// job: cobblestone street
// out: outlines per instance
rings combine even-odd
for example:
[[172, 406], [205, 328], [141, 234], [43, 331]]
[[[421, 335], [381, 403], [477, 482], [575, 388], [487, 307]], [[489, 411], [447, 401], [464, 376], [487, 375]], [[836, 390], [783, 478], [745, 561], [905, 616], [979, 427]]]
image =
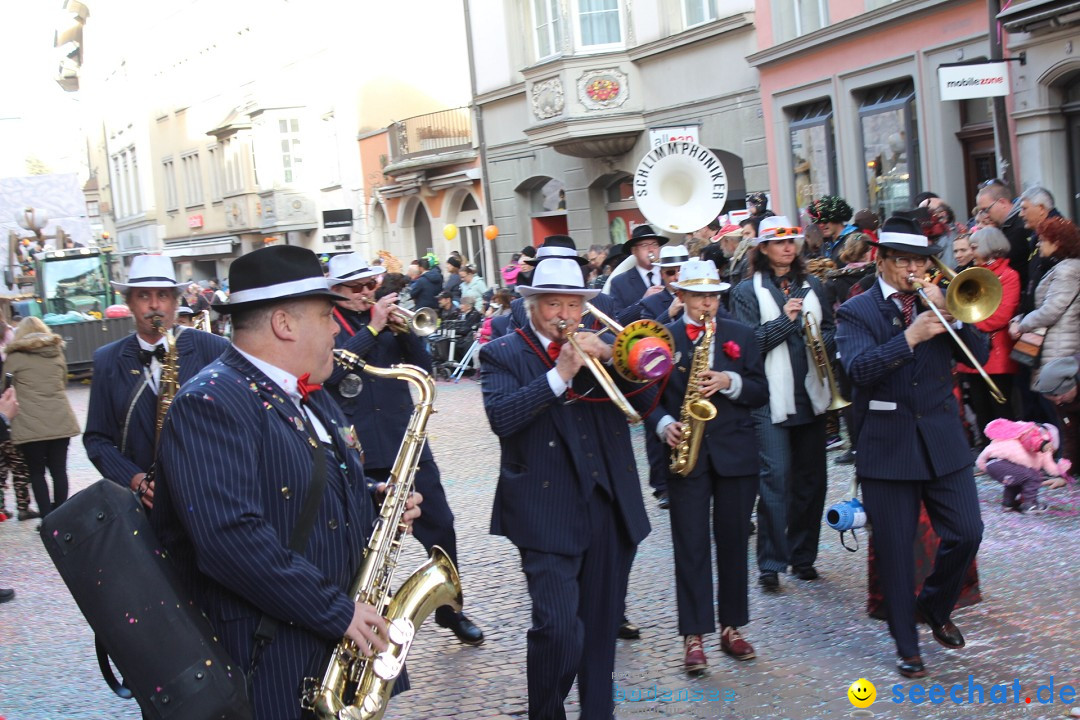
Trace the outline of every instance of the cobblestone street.
[[[682, 642], [677, 630], [668, 517], [648, 494], [645, 501], [654, 529], [638, 550], [627, 599], [627, 615], [643, 629], [640, 641], [619, 641], [616, 672], [624, 700], [616, 705], [616, 718], [788, 718], [804, 720], [853, 716], [846, 689], [861, 676], [876, 684], [878, 699], [869, 712], [883, 718], [1062, 718], [1080, 702], [1040, 704], [1035, 691], [1041, 685], [1080, 687], [1080, 595], [1074, 568], [1080, 497], [1077, 487], [1043, 493], [1052, 510], [1041, 517], [999, 512], [1000, 487], [985, 478], [978, 479], [986, 533], [978, 561], [983, 602], [953, 615], [969, 642], [961, 652], [947, 652], [921, 629], [922, 652], [931, 675], [922, 684], [941, 683], [947, 689], [944, 703], [912, 705], [906, 694], [916, 683], [902, 680], [895, 671], [892, 644], [884, 623], [866, 617], [866, 547], [850, 554], [840, 545], [837, 533], [823, 526], [818, 580], [810, 583], [783, 576], [781, 592], [767, 595], [751, 584], [751, 622], [743, 631], [758, 653], [754, 661], [737, 663], [720, 652], [717, 634], [705, 638], [710, 671], [698, 679], [682, 673]], [[409, 656], [413, 691], [394, 699], [385, 717], [407, 720], [438, 718], [526, 718], [525, 646], [531, 608], [513, 545], [487, 532], [498, 465], [498, 444], [484, 417], [479, 385], [468, 379], [458, 384], [439, 383], [438, 412], [431, 420], [430, 439], [455, 513], [467, 614], [486, 632], [486, 642], [478, 648], [463, 646], [447, 631], [427, 622]], [[0, 586], [16, 588], [16, 599], [0, 607], [0, 717], [10, 720], [140, 718], [136, 704], [115, 698], [99, 676], [89, 629], [34, 532], [37, 521], [0, 523]], [[73, 493], [98, 479], [77, 437], [68, 457]], [[828, 505], [841, 499], [850, 481], [853, 466], [831, 465]], [[657, 702], [649, 692], [702, 690], [703, 701]], [[90, 386], [74, 382], [68, 389], [80, 421], [84, 421]], [[990, 705], [990, 686], [1021, 684], [1018, 705], [1010, 688], [1007, 704]], [[969, 677], [986, 690], [986, 706], [967, 704]], [[414, 567], [423, 559], [419, 543], [408, 542], [402, 567]], [[952, 684], [963, 684], [964, 705], [955, 705], [946, 694]], [[646, 469], [641, 429], [634, 433], [639, 469]], [[577, 689], [568, 698], [569, 717], [577, 718]], [[751, 583], [757, 578], [751, 542]], [[9, 488], [6, 506], [15, 505]], [[831, 463], [843, 450], [829, 453]]]

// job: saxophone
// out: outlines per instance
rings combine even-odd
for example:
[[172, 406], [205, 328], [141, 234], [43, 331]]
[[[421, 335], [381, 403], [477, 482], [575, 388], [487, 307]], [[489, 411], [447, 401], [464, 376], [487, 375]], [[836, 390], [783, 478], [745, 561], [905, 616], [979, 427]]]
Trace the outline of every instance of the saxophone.
[[166, 354], [162, 362], [162, 367], [158, 385], [158, 398], [155, 429], [155, 451], [159, 444], [160, 436], [166, 414], [179, 388], [179, 361], [175, 338], [170, 328], [164, 328], [161, 316], [154, 316], [153, 321], [153, 326], [165, 339]]
[[389, 628], [388, 649], [370, 658], [362, 656], [353, 642], [346, 638], [335, 644], [322, 678], [307, 678], [301, 701], [302, 706], [320, 720], [377, 720], [383, 717], [395, 681], [401, 672], [419, 626], [439, 606], [448, 605], [460, 612], [463, 601], [458, 571], [442, 548], [433, 547], [429, 559], [414, 572], [391, 597], [391, 584], [406, 529], [402, 519], [406, 509], [406, 502], [413, 489], [416, 470], [426, 437], [426, 424], [433, 409], [435, 383], [427, 372], [413, 365], [397, 364], [389, 368], [373, 367], [349, 351], [335, 349], [335, 360], [344, 368], [361, 370], [376, 377], [405, 380], [418, 391], [418, 400], [393, 466], [378, 520], [365, 552], [363, 562], [349, 589], [354, 601], [372, 604], [387, 621]]
[[695, 350], [690, 369], [686, 394], [681, 408], [680, 419], [682, 434], [679, 443], [673, 448], [670, 469], [672, 473], [685, 477], [691, 473], [697, 461], [706, 422], [716, 417], [717, 411], [715, 405], [710, 401], [702, 397], [698, 377], [709, 369], [710, 355], [714, 334], [714, 324], [703, 314], [700, 319], [705, 326], [705, 334]]

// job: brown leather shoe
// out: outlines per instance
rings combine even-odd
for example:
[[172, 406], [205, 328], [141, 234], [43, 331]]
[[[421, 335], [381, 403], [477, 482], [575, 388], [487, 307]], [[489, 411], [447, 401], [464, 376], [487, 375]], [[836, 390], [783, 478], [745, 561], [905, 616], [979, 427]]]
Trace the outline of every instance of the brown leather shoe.
[[707, 666], [707, 662], [703, 647], [702, 635], [689, 635], [684, 638], [685, 653], [684, 662], [684, 668], [686, 672], [693, 674], [697, 674], [705, 670]]
[[721, 647], [722, 651], [738, 660], [749, 660], [756, 657], [754, 649], [741, 635], [737, 628], [733, 626], [726, 626], [722, 628], [721, 637]]

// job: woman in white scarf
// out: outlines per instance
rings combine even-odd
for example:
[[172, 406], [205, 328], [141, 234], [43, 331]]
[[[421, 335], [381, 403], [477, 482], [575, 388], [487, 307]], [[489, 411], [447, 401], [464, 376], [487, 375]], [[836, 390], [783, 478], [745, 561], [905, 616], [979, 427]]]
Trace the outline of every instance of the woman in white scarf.
[[831, 399], [827, 385], [817, 379], [804, 340], [803, 317], [811, 312], [819, 324], [831, 357], [834, 352], [832, 309], [821, 300], [825, 292], [819, 280], [806, 274], [800, 254], [804, 238], [800, 229], [792, 226], [786, 217], [778, 216], [763, 219], [751, 264], [754, 274], [732, 291], [732, 310], [735, 318], [754, 327], [759, 348], [764, 355], [770, 391], [770, 404], [754, 412], [761, 452], [757, 545], [760, 586], [769, 591], [779, 587], [779, 574], [791, 567], [794, 575], [803, 580], [817, 579], [816, 561], [827, 480], [825, 450], [825, 412]]

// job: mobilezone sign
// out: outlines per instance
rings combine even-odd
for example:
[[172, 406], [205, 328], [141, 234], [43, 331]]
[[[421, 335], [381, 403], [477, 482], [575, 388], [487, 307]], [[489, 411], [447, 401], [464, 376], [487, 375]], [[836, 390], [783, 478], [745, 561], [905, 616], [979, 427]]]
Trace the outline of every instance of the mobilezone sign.
[[990, 63], [947, 65], [940, 66], [938, 69], [941, 100], [959, 100], [997, 96], [1006, 96], [1009, 92], [1008, 62], [992, 62]]

